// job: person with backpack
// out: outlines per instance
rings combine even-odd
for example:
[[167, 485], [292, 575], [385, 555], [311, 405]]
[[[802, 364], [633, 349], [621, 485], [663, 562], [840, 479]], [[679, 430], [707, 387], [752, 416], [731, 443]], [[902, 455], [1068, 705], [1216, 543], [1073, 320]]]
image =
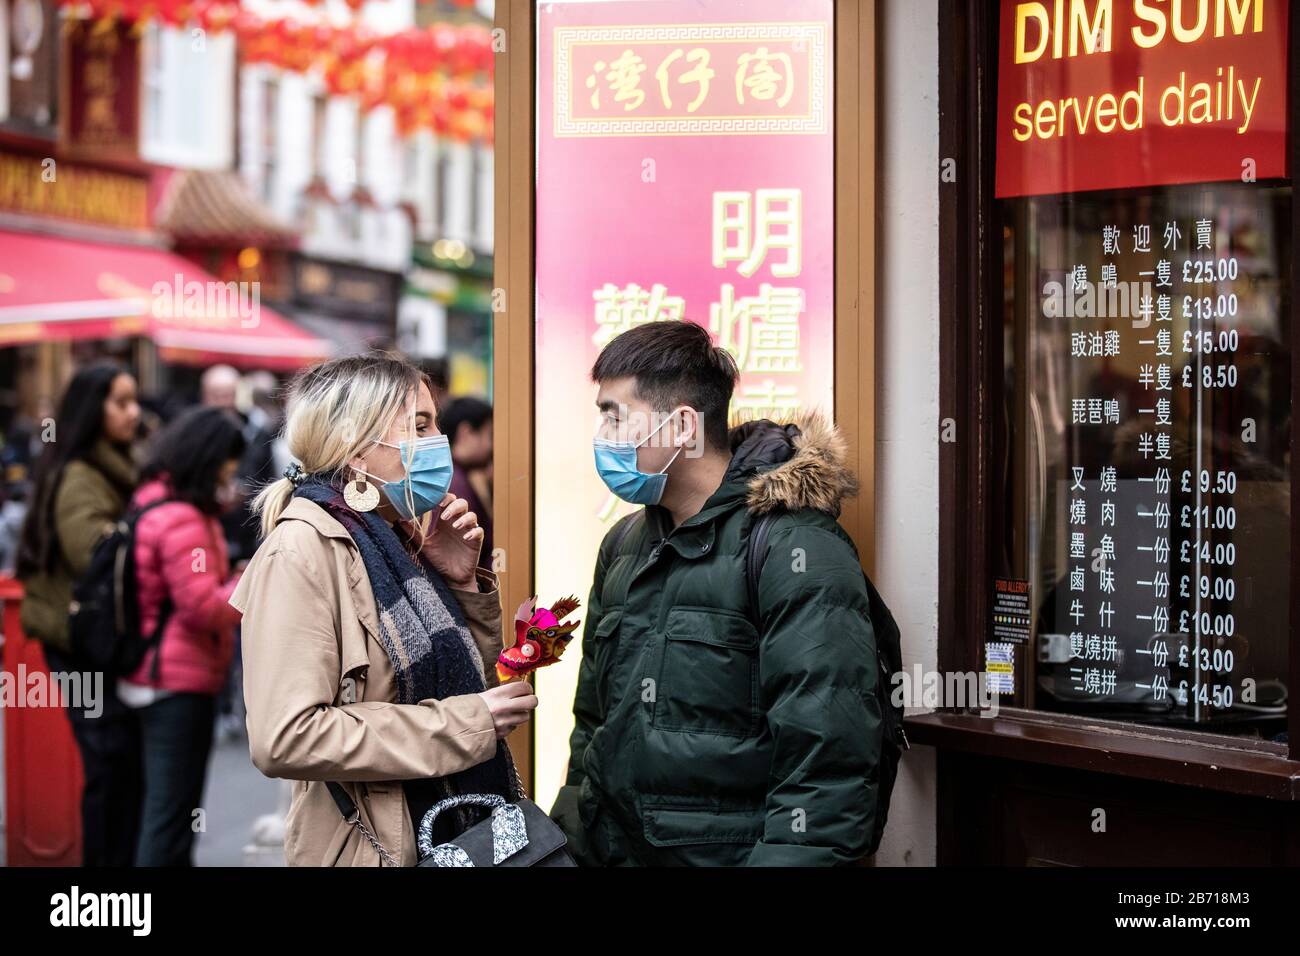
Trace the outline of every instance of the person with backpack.
[[194, 811], [201, 806], [216, 717], [216, 702], [234, 654], [238, 613], [228, 602], [240, 577], [231, 571], [220, 515], [237, 504], [237, 470], [246, 446], [239, 421], [222, 409], [196, 406], [176, 418], [157, 435], [141, 476], [142, 482], [130, 505], [135, 517], [133, 541], [139, 633], [152, 636], [137, 669], [118, 682], [118, 694], [127, 705], [138, 709], [142, 736], [144, 795], [135, 866], [192, 866]]
[[[34, 469], [31, 503], [22, 527], [16, 573], [26, 589], [19, 614], [24, 634], [42, 642], [47, 664], [53, 673], [87, 672], [96, 669], [72, 652], [70, 620], [74, 585], [87, 573], [96, 547], [122, 517], [137, 480], [131, 449], [141, 420], [135, 377], [114, 363], [95, 363], [76, 371], [62, 396], [56, 417], [42, 427], [41, 438], [47, 443]], [[82, 762], [84, 784], [81, 799], [83, 866], [130, 866], [134, 855], [140, 812], [141, 778], [140, 733], [136, 715], [118, 699], [111, 679], [102, 682], [102, 713], [90, 716], [83, 707], [69, 706], [67, 711]]]
[[[585, 625], [567, 777], [551, 812], [583, 865], [829, 865], [854, 863], [875, 849], [887, 791], [881, 668], [869, 589], [853, 542], [836, 521], [842, 499], [856, 493], [857, 481], [845, 463], [845, 442], [825, 419], [809, 415], [797, 426], [758, 420], [728, 431], [727, 413], [738, 372], [732, 357], [695, 323], [664, 321], [638, 326], [616, 337], [602, 350], [592, 371], [601, 423], [594, 442], [595, 466], [610, 492], [643, 508], [614, 525], [600, 547]], [[751, 533], [762, 522], [766, 541], [751, 600], [746, 570]]]

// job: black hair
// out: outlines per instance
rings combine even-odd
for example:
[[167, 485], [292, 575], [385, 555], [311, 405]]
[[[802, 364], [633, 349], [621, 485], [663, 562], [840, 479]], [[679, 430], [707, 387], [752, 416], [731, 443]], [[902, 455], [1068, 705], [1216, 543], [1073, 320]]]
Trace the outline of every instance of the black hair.
[[228, 410], [214, 407], [194, 407], [180, 414], [157, 434], [141, 474], [142, 482], [166, 473], [174, 497], [192, 504], [204, 512], [215, 514], [221, 510], [216, 497], [217, 480], [222, 466], [232, 459], [239, 460], [245, 451], [246, 443], [239, 420]]
[[659, 412], [669, 412], [679, 405], [687, 405], [699, 412], [703, 420], [704, 439], [711, 448], [727, 449], [728, 416], [729, 404], [739, 374], [735, 360], [726, 349], [714, 346], [708, 332], [698, 324], [684, 321], [656, 321], [634, 327], [611, 340], [600, 353], [591, 373], [592, 381], [599, 383], [617, 378], [634, 377], [637, 396]]
[[468, 424], [472, 430], [477, 431], [493, 418], [493, 406], [482, 399], [474, 397], [459, 397], [449, 402], [438, 414], [438, 428], [448, 439], [450, 443], [454, 445], [459, 427], [463, 424]]
[[58, 486], [70, 461], [84, 459], [103, 435], [104, 405], [118, 376], [132, 374], [124, 367], [112, 361], [98, 361], [80, 368], [72, 377], [61, 398], [54, 421], [57, 431], [54, 439], [48, 442], [33, 468], [31, 505], [23, 521], [15, 570], [20, 576], [53, 570], [57, 553], [54, 508]]

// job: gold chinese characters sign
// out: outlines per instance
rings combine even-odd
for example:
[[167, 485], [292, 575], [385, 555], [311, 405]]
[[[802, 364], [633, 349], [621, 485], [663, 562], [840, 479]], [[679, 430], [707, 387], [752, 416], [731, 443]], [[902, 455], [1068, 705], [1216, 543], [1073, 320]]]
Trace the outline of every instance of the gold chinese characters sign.
[[789, 133], [825, 133], [829, 128], [829, 23], [817, 21], [699, 24], [624, 25], [557, 27], [553, 35], [554, 136], [745, 135]]
[[39, 216], [45, 216], [130, 229], [148, 228], [148, 184], [144, 178], [123, 173], [93, 169], [66, 161], [56, 161], [51, 158], [0, 152], [0, 211]]
[[129, 24], [105, 22], [83, 23], [71, 24], [65, 36], [63, 64], [64, 76], [61, 116], [61, 145], [66, 152], [100, 160], [132, 161], [138, 159], [139, 93], [139, 43]]

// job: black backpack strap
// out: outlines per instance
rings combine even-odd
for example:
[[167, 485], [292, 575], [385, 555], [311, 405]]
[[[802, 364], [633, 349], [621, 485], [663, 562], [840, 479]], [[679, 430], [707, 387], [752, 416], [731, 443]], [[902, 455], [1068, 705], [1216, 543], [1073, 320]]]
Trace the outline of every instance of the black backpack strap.
[[153, 659], [150, 671], [151, 679], [156, 682], [160, 677], [161, 642], [164, 631], [174, 609], [169, 592], [164, 597], [160, 605], [158, 618], [152, 633], [149, 638], [147, 648], [153, 650]]
[[[170, 594], [168, 591], [164, 596], [159, 608], [159, 614], [153, 630], [146, 644], [146, 653], [153, 650], [153, 659], [150, 670], [150, 678], [155, 682], [159, 679], [161, 658], [160, 647], [162, 636], [174, 609]], [[135, 547], [134, 534], [139, 522], [143, 515], [157, 507], [175, 502], [174, 498], [163, 497], [148, 503], [128, 513], [125, 517], [131, 531], [130, 548]]]
[[149, 511], [157, 507], [167, 504], [174, 503], [177, 499], [164, 497], [153, 501], [128, 512], [124, 517], [133, 529], [141, 517]]
[[612, 557], [617, 557], [624, 542], [633, 528], [644, 521], [645, 511], [643, 509], [623, 519], [616, 529], [613, 541]]
[[758, 517], [751, 526], [746, 556], [746, 578], [749, 610], [756, 627], [761, 633], [762, 623], [759, 602], [759, 585], [762, 571], [769, 549], [768, 535], [776, 516], [769, 512]]

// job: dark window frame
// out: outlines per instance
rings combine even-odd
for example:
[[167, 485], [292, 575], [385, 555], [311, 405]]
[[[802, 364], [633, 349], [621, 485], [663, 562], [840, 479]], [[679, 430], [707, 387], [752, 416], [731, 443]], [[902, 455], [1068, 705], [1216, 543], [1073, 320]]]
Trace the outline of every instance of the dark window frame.
[[[1002, 223], [994, 192], [999, 2], [939, 1], [939, 152], [941, 163], [952, 160], [957, 175], [952, 183], [939, 178], [940, 419], [955, 426], [956, 441], [940, 442], [938, 667], [942, 671], [980, 671], [980, 647], [989, 631], [989, 595], [1005, 520], [1004, 493], [994, 464], [1006, 455], [1006, 430], [1001, 423], [1002, 317]], [[908, 719], [912, 738], [937, 747], [1287, 800], [1300, 800], [1300, 706], [1293, 706], [1287, 715], [1288, 745], [1276, 745], [1189, 730], [1159, 728], [1081, 716], [1003, 707], [996, 718], [947, 711]], [[1291, 501], [1289, 687], [1300, 691], [1300, 644], [1293, 638], [1300, 624], [1300, 514], [1300, 485], [1294, 479], [1294, 459]], [[1289, 171], [1293, 188], [1300, 168], [1300, 69], [1300, 10], [1290, 16]], [[1300, 349], [1292, 349], [1292, 405], [1300, 405]], [[1292, 249], [1300, 235], [1300, 195], [1292, 201]], [[1291, 262], [1291, 289], [1300, 291], [1300, 255]], [[1300, 295], [1293, 294], [1291, 314], [1294, 329]]]

